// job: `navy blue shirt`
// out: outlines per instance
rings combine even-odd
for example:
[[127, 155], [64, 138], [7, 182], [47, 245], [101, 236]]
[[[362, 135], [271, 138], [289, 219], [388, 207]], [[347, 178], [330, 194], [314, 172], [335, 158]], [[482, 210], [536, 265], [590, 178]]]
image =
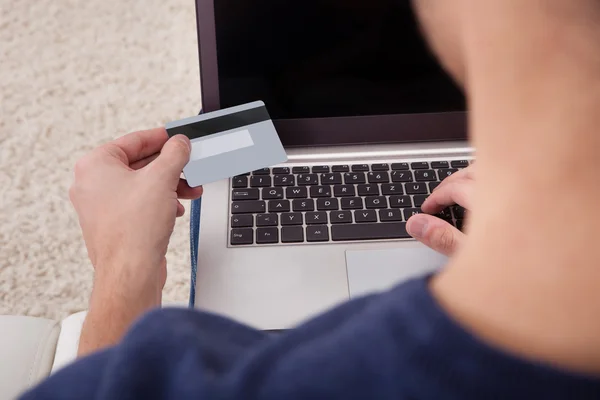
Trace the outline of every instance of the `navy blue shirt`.
[[281, 335], [270, 335], [216, 315], [185, 309], [165, 309], [151, 312], [137, 322], [119, 345], [84, 358], [60, 371], [23, 396], [24, 399], [271, 399], [435, 399], [600, 399], [600, 380], [579, 376], [507, 355], [481, 342], [452, 321], [431, 296], [425, 279], [418, 279], [401, 285], [389, 292], [354, 300]]

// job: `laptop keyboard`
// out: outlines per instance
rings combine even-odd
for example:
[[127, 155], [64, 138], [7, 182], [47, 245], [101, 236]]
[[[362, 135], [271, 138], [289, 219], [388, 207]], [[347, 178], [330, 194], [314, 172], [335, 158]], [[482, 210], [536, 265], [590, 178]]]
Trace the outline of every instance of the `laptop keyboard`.
[[[266, 168], [232, 178], [230, 233], [230, 244], [234, 246], [253, 245], [382, 240], [411, 238], [406, 231], [406, 221], [413, 215], [421, 212], [420, 207], [431, 192], [445, 178], [470, 164], [468, 160], [388, 163], [341, 165], [301, 166]], [[453, 206], [442, 211], [438, 216], [462, 230], [465, 211], [461, 206]]]

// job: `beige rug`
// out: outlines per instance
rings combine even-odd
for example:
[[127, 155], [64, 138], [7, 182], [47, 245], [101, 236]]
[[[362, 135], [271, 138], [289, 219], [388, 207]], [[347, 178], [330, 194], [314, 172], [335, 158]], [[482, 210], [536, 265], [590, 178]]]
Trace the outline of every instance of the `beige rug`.
[[[160, 126], [167, 121], [193, 115], [199, 109], [200, 101], [194, 0], [85, 0], [0, 0], [0, 314], [16, 314], [59, 318], [86, 308], [92, 280], [92, 269], [88, 260], [75, 215], [68, 200], [68, 189], [75, 160], [96, 145], [130, 131]], [[168, 256], [169, 272], [164, 299], [171, 302], [187, 302], [189, 288], [188, 217], [178, 220]]]

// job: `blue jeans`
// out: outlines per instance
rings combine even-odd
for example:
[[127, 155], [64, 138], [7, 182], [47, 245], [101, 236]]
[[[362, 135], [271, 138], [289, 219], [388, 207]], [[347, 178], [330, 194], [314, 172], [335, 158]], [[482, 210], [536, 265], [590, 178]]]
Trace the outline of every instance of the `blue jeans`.
[[189, 304], [190, 308], [194, 306], [195, 298], [195, 289], [197, 269], [197, 261], [199, 237], [201, 206], [201, 199], [192, 200], [190, 222], [190, 243], [191, 265], [191, 280]]
[[[191, 265], [191, 281], [189, 301], [189, 306], [193, 308], [195, 301], [195, 290], [197, 270], [197, 260], [199, 240], [200, 217], [201, 211], [201, 199], [192, 200], [191, 208], [190, 225], [190, 243]], [[201, 109], [199, 113], [200, 114], [204, 113]]]

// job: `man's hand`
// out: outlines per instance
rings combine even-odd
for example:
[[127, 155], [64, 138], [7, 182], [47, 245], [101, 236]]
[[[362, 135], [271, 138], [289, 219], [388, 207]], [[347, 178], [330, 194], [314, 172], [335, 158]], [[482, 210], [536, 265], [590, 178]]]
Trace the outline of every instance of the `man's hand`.
[[[90, 313], [86, 322], [101, 314], [112, 321], [104, 321], [105, 326], [112, 326], [111, 332], [95, 332], [96, 336], [85, 350], [90, 350], [117, 341], [134, 319], [147, 309], [160, 305], [162, 289], [166, 279], [166, 252], [176, 217], [183, 216], [184, 208], [178, 199], [193, 199], [201, 196], [203, 188], [191, 188], [180, 177], [182, 169], [189, 160], [190, 150], [190, 140], [180, 135], [169, 139], [164, 128], [132, 133], [95, 149], [78, 161], [75, 167], [75, 179], [70, 191], [70, 198], [77, 212], [90, 259], [95, 269], [94, 289], [90, 303]], [[82, 334], [82, 346], [86, 338]]]
[[410, 235], [435, 250], [443, 254], [450, 256], [454, 253], [464, 240], [465, 235], [449, 223], [430, 214], [435, 214], [452, 205], [457, 204], [469, 210], [471, 205], [474, 183], [473, 170], [474, 166], [471, 166], [458, 172], [447, 178], [438, 186], [422, 205], [422, 209], [426, 214], [418, 214], [410, 218], [407, 224], [407, 230]]

